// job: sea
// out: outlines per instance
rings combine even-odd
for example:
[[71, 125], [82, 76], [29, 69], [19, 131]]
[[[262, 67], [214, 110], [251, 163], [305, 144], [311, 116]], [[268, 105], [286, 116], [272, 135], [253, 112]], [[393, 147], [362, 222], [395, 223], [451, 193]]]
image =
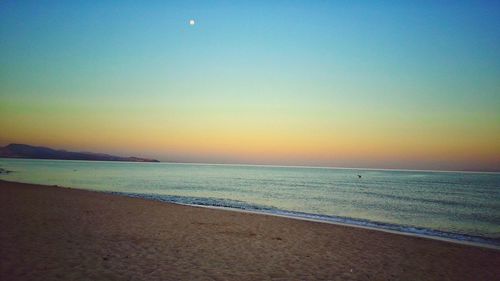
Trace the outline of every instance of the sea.
[[201, 164], [110, 162], [86, 161], [9, 159], [0, 158], [0, 168], [13, 172], [0, 174], [0, 180], [59, 186], [97, 191], [173, 203], [239, 210], [333, 223], [338, 223], [481, 245], [500, 247], [500, 173], [448, 172], [396, 170], [353, 169], [347, 168]]

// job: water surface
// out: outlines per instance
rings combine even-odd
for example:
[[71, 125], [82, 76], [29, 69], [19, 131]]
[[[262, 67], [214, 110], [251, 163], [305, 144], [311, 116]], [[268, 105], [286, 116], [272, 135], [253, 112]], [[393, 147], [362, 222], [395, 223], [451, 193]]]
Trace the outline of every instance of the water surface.
[[109, 192], [176, 203], [233, 208], [358, 225], [429, 235], [496, 245], [500, 245], [500, 173], [431, 172], [324, 168], [256, 166], [189, 164], [108, 162], [49, 160], [0, 159], [0, 168], [12, 170], [12, 173], [0, 175], [0, 179], [29, 183], [55, 185]]

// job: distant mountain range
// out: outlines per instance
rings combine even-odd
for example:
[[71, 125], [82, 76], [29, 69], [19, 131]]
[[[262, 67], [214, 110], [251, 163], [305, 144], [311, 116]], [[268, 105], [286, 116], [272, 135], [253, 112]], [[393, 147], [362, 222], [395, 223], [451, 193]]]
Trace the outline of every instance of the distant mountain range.
[[0, 147], [0, 157], [7, 158], [19, 158], [42, 159], [74, 160], [108, 161], [118, 161], [141, 162], [161, 162], [157, 160], [152, 159], [133, 157], [122, 157], [99, 153], [85, 152], [74, 152], [62, 150], [57, 150], [45, 147], [40, 147], [23, 144], [10, 144], [4, 147]]

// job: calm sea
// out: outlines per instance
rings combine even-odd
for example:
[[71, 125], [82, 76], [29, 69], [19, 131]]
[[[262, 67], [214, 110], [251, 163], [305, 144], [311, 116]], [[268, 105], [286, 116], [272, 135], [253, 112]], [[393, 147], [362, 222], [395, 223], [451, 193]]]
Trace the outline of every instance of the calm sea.
[[115, 193], [183, 204], [224, 207], [326, 221], [352, 224], [473, 242], [500, 245], [500, 173], [433, 172], [291, 167], [154, 163], [139, 163], [0, 159], [0, 168], [12, 170], [12, 173], [0, 175], [0, 179], [29, 183], [56, 185]]

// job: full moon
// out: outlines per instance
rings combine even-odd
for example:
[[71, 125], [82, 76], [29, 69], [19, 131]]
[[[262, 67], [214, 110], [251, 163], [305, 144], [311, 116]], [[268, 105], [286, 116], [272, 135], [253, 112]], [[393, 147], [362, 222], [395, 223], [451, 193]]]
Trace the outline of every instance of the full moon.
[[190, 19], [189, 21], [189, 25], [192, 26], [196, 25], [195, 24], [195, 20], [194, 19]]

